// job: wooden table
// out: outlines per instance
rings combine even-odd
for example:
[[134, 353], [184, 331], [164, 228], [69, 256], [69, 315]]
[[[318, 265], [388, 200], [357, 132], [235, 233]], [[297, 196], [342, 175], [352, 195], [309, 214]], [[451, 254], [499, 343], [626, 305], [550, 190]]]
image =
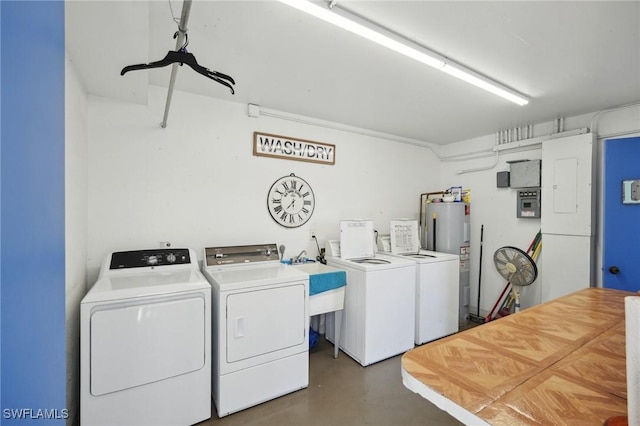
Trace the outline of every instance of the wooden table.
[[588, 288], [520, 312], [416, 348], [405, 353], [402, 359], [402, 374], [404, 386], [421, 395], [465, 424], [480, 425], [601, 425], [608, 417], [627, 414], [624, 298], [636, 294], [624, 291], [596, 288]]

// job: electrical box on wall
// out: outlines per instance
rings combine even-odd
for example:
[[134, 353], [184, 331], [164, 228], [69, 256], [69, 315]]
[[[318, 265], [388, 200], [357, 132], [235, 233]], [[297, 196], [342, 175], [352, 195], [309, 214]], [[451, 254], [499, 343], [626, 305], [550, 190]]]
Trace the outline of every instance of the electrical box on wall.
[[508, 171], [504, 171], [500, 172], [497, 172], [496, 177], [497, 183], [497, 187], [500, 188], [506, 188], [510, 187], [510, 172]]
[[541, 160], [524, 160], [526, 161], [521, 161], [510, 163], [510, 187], [515, 188], [522, 188], [541, 187]]
[[517, 218], [541, 218], [540, 192], [540, 188], [532, 188], [530, 189], [521, 189], [517, 191]]

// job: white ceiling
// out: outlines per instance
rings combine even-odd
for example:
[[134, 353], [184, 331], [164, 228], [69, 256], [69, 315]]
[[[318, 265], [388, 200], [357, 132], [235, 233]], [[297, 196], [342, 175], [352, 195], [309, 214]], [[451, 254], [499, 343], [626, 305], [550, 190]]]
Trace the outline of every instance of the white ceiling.
[[[236, 94], [184, 66], [179, 70], [175, 89], [236, 102], [326, 120], [436, 144], [445, 144], [494, 133], [500, 129], [516, 127], [592, 112], [640, 100], [640, 1], [497, 1], [337, 1], [339, 5], [531, 97], [530, 103], [523, 108], [274, 1], [193, 1], [188, 24], [189, 50], [204, 67], [231, 75], [236, 81]], [[146, 102], [147, 85], [168, 86], [170, 67], [119, 74], [124, 66], [160, 60], [175, 47], [174, 33], [177, 29], [169, 4], [176, 18], [181, 17], [182, 1], [66, 1], [67, 51], [89, 93], [136, 102]]]

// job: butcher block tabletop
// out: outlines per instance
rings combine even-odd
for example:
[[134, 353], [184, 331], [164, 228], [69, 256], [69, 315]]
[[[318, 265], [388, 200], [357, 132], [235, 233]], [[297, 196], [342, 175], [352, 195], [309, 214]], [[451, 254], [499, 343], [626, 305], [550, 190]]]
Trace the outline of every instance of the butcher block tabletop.
[[602, 425], [608, 417], [626, 415], [625, 313], [624, 298], [636, 293], [600, 288], [588, 288], [413, 349], [404, 354], [402, 360], [402, 375], [405, 386], [418, 393], [465, 424], [516, 425]]

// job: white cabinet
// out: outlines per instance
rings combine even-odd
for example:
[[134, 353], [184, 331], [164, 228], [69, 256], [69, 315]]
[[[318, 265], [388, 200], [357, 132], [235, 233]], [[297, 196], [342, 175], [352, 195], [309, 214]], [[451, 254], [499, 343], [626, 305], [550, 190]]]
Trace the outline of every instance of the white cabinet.
[[542, 198], [541, 225], [543, 234], [573, 235], [592, 236], [594, 208], [594, 195], [592, 182], [594, 149], [595, 145], [593, 135], [589, 133], [565, 138], [544, 141], [542, 145]]
[[595, 186], [593, 182], [595, 151], [596, 142], [593, 133], [580, 135], [546, 141], [542, 143], [542, 164], [541, 211], [542, 249], [540, 259], [540, 267], [541, 303], [575, 291], [590, 286], [594, 277], [594, 252]]

